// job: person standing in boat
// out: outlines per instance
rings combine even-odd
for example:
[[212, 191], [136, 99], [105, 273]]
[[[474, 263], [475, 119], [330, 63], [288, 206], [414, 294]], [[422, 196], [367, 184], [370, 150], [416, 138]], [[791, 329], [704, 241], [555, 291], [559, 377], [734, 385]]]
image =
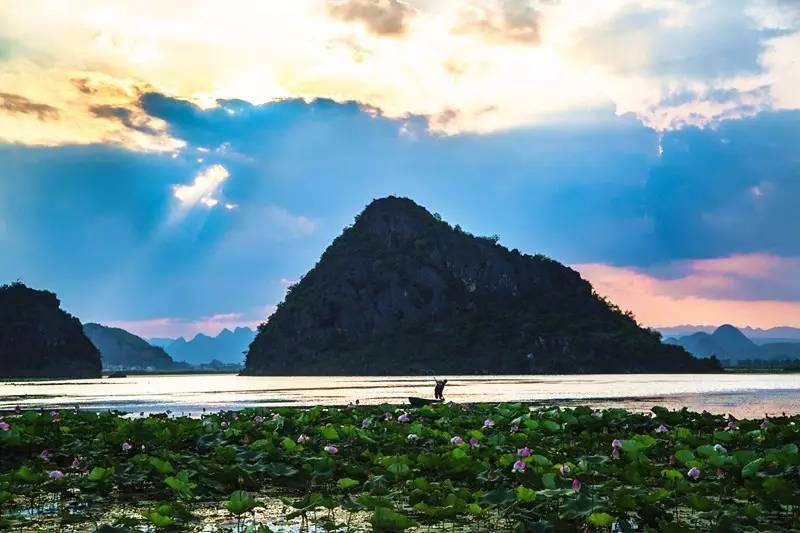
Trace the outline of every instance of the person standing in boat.
[[441, 380], [437, 380], [439, 379], [435, 378], [435, 384], [434, 395], [435, 399], [440, 400], [444, 400], [443, 393], [445, 386], [447, 383], [447, 379]]

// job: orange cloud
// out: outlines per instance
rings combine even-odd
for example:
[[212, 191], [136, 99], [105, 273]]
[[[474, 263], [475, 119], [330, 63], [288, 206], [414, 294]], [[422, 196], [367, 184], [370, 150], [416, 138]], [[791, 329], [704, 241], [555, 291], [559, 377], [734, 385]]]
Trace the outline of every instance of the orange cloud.
[[[785, 267], [787, 262], [797, 262], [796, 259], [779, 258], [762, 254], [754, 254], [686, 262], [682, 267], [689, 269], [683, 276], [669, 279], [663, 279], [643, 271], [628, 267], [620, 267], [599, 263], [591, 263], [572, 265], [584, 278], [591, 282], [597, 292], [607, 297], [623, 309], [632, 311], [643, 325], [658, 327], [686, 324], [715, 324], [730, 323], [765, 328], [784, 325], [800, 327], [800, 301], [769, 299], [756, 299], [738, 298], [734, 296], [738, 277], [766, 278], [777, 269]], [[731, 296], [717, 297], [713, 295], [720, 288], [726, 289]]]

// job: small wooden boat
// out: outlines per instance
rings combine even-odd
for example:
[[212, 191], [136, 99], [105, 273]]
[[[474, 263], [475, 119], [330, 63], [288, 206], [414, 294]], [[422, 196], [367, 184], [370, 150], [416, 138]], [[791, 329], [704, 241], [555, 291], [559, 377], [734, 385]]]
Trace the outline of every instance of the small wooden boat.
[[444, 400], [431, 399], [416, 397], [409, 397], [408, 400], [412, 407], [421, 407], [426, 405], [433, 404], [442, 403]]

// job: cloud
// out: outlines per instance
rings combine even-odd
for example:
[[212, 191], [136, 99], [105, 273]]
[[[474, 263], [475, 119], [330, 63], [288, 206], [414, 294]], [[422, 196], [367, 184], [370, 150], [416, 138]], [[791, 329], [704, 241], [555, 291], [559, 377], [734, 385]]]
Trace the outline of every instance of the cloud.
[[138, 151], [151, 151], [170, 152], [180, 149], [184, 143], [165, 134], [163, 130], [164, 123], [142, 112], [138, 105], [139, 94], [149, 85], [145, 83], [96, 72], [89, 72], [60, 67], [45, 67], [38, 63], [22, 58], [9, 58], [0, 71], [0, 86], [7, 92], [0, 94], [0, 141], [45, 146], [104, 143]]
[[196, 175], [191, 185], [173, 185], [173, 194], [182, 204], [189, 205], [193, 205], [199, 202], [210, 208], [216, 206], [218, 202], [214, 195], [220, 186], [230, 175], [226, 168], [219, 164], [215, 164], [203, 170]]
[[272, 222], [276, 227], [294, 237], [309, 235], [315, 231], [317, 227], [317, 222], [306, 216], [293, 214], [285, 209], [274, 206], [269, 206], [264, 211], [266, 219]]
[[541, 14], [534, 6], [534, 2], [527, 0], [495, 0], [495, 1], [472, 6], [464, 11], [458, 24], [454, 30], [458, 33], [475, 33], [492, 42], [508, 44], [538, 45], [541, 39]]
[[399, 36], [406, 32], [407, 19], [415, 14], [416, 10], [407, 3], [401, 0], [329, 0], [326, 5], [328, 13], [335, 18], [350, 22], [361, 22], [372, 33], [382, 36]]
[[[27, 44], [8, 48], [0, 78], [2, 91], [59, 109], [60, 120], [39, 121], [35, 115], [0, 114], [0, 138], [28, 144], [113, 143], [133, 149], [175, 151], [177, 138], [165, 136], [157, 121], [147, 125], [125, 121], [121, 114], [96, 116], [91, 107], [107, 105], [135, 111], [139, 94], [157, 92], [190, 101], [205, 110], [220, 100], [262, 103], [286, 98], [355, 101], [391, 117], [426, 116], [437, 133], [492, 132], [551, 123], [566, 114], [590, 116], [611, 106], [620, 114], [632, 113], [649, 126], [664, 131], [695, 125], [705, 127], [767, 110], [799, 109], [796, 54], [800, 23], [790, 2], [759, 0], [676, 2], [666, 0], [550, 1], [494, 0], [475, 3], [466, 11], [462, 0], [424, 1], [419, 12], [398, 1], [353, 0], [333, 3], [310, 0], [280, 3], [233, 0], [225, 11], [208, 2], [194, 3], [192, 11], [179, 13], [156, 0], [110, 5], [96, 0], [80, 0], [76, 6], [39, 0], [16, 1], [4, 12], [4, 34], [10, 42]], [[366, 32], [341, 24], [342, 16], [366, 26]], [[693, 94], [692, 98], [675, 106], [675, 95]], [[454, 121], [439, 121], [450, 109], [456, 113]], [[729, 95], [720, 100], [712, 94], [724, 90]], [[216, 21], [210, 32], [206, 20]]]
[[688, 257], [699, 258], [723, 256], [761, 251], [781, 256], [800, 256], [800, 239], [796, 238], [794, 228], [800, 227], [800, 213], [795, 207], [796, 198], [800, 198], [800, 183], [796, 171], [800, 162], [796, 151], [788, 148], [789, 143], [800, 143], [800, 112], [764, 113], [750, 120], [727, 121], [712, 129], [691, 128], [667, 134], [662, 138], [663, 155], [649, 172], [645, 187], [644, 207], [653, 227], [654, 252], [662, 258]]
[[765, 328], [783, 325], [800, 326], [800, 302], [797, 295], [798, 287], [789, 279], [781, 281], [794, 292], [794, 298], [754, 298], [742, 281], [753, 276], [767, 283], [771, 283], [774, 265], [782, 265], [797, 275], [800, 271], [800, 258], [776, 258], [768, 256], [734, 256], [709, 262], [687, 263], [671, 266], [686, 270], [681, 276], [665, 279], [645, 270], [596, 263], [571, 265], [591, 282], [597, 291], [624, 309], [632, 311], [640, 322], [652, 327], [685, 324], [714, 324], [731, 323]]
[[[610, 107], [586, 119], [583, 115], [532, 128], [486, 134], [435, 135], [428, 131], [425, 117], [392, 118], [357, 103], [294, 99], [257, 105], [235, 100], [204, 108], [185, 100], [148, 92], [140, 98], [141, 111], [163, 123], [163, 134], [184, 140], [186, 148], [176, 153], [146, 152], [99, 144], [46, 147], [0, 144], [0, 213], [8, 225], [0, 268], [0, 281], [17, 279], [57, 291], [67, 309], [83, 319], [136, 319], [152, 317], [200, 317], [272, 303], [283, 297], [280, 277], [297, 278], [309, 270], [332, 240], [371, 199], [390, 194], [409, 196], [476, 235], [500, 234], [505, 245], [530, 253], [543, 253], [562, 262], [609, 264], [654, 278], [676, 298], [689, 295], [709, 300], [754, 301], [797, 301], [797, 268], [787, 258], [800, 257], [797, 177], [800, 112], [768, 112], [702, 129], [689, 127], [660, 134], [642, 125], [633, 115], [616, 116]], [[219, 164], [230, 174], [210, 195], [217, 207], [205, 210], [198, 197], [195, 209], [177, 209], [173, 186], [178, 175], [183, 186], [195, 187], [194, 177]], [[177, 210], [183, 217], [163, 228]], [[406, 124], [414, 136], [400, 134]]]
[[6, 93], [0, 93], [0, 109], [4, 110], [11, 113], [28, 114], [34, 114], [41, 121], [58, 119], [59, 115], [58, 109], [52, 106], [45, 104], [33, 102], [23, 96]]

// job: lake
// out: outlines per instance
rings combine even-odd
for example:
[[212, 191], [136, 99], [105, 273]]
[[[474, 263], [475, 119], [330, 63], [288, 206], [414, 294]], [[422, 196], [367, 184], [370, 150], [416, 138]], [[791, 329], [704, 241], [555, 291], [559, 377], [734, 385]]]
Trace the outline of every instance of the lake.
[[[276, 406], [343, 405], [356, 400], [366, 404], [389, 403], [405, 403], [408, 396], [433, 397], [433, 378], [420, 376], [397, 377], [258, 377], [229, 374], [133, 376], [117, 379], [30, 381], [0, 381], [0, 410], [9, 410], [20, 404], [23, 408], [63, 408], [79, 404], [84, 408], [97, 410], [114, 409], [136, 413], [172, 412], [196, 415], [204, 410], [237, 409], [256, 406]], [[765, 414], [800, 413], [800, 374], [713, 374], [709, 375], [663, 374], [619, 374], [611, 375], [446, 376], [449, 380], [445, 393], [446, 399], [458, 402], [483, 402], [518, 401], [556, 403], [563, 405], [585, 404], [600, 407], [618, 406], [634, 410], [648, 410], [654, 405], [731, 414], [740, 417], [761, 417]]]

